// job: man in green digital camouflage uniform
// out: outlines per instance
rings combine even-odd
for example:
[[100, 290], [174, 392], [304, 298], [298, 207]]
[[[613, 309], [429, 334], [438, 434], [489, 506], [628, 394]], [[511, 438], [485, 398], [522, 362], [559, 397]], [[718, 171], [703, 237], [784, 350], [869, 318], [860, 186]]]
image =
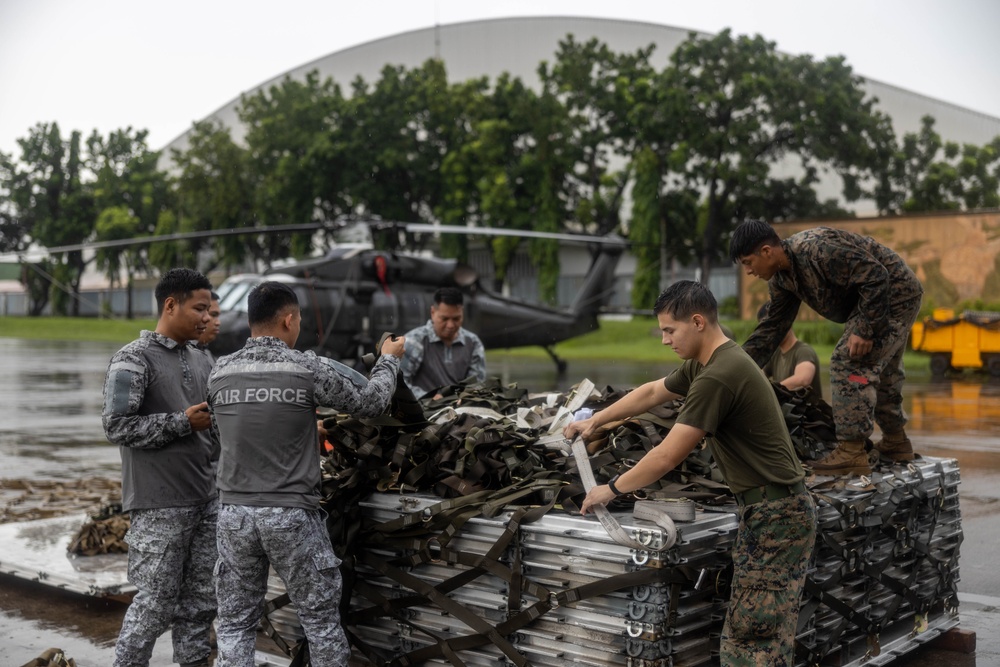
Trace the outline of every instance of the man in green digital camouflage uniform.
[[767, 363], [786, 331], [791, 327], [803, 302], [826, 318], [845, 325], [844, 332], [833, 353], [830, 366], [832, 404], [838, 443], [835, 452], [811, 465], [818, 474], [871, 474], [864, 445], [877, 423], [884, 437], [874, 445], [882, 455], [896, 462], [913, 460], [913, 449], [904, 429], [906, 418], [902, 408], [903, 356], [906, 339], [920, 309], [923, 290], [914, 273], [895, 252], [871, 239], [851, 232], [820, 227], [800, 232], [782, 242], [770, 224], [755, 219], [738, 225], [731, 238], [730, 255], [749, 274], [768, 281], [771, 306], [743, 347], [760, 366]]
[[740, 506], [738, 532], [733, 549], [734, 573], [732, 593], [721, 639], [721, 663], [727, 666], [794, 665], [794, 639], [801, 591], [816, 536], [816, 508], [803, 483], [803, 468], [796, 457], [778, 400], [768, 380], [740, 346], [727, 338], [718, 325], [716, 300], [706, 286], [690, 281], [677, 282], [661, 294], [654, 307], [665, 345], [670, 345], [685, 363], [663, 380], [650, 381], [586, 420], [574, 422], [564, 429], [564, 437], [589, 436], [601, 425], [628, 418], [674, 399], [687, 397], [674, 425], [661, 443], [647, 453], [634, 467], [611, 479], [610, 484], [593, 487], [581, 505], [584, 515], [595, 505], [608, 503], [618, 494], [631, 492], [649, 485], [680, 464], [704, 437], [712, 436], [712, 454]]

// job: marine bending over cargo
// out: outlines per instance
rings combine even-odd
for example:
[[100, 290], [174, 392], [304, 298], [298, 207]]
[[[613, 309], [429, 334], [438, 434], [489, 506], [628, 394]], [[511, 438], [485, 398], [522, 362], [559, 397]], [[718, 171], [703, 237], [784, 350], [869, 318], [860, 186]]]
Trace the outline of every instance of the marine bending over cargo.
[[687, 398], [667, 436], [632, 468], [612, 478], [608, 485], [594, 486], [583, 501], [582, 512], [649, 485], [680, 464], [706, 436], [710, 436], [713, 457], [741, 507], [738, 533], [733, 549], [734, 571], [731, 597], [721, 639], [722, 665], [794, 664], [794, 643], [799, 600], [816, 535], [816, 508], [804, 485], [804, 470], [796, 457], [780, 406], [770, 384], [750, 357], [719, 328], [716, 300], [706, 286], [690, 281], [679, 281], [660, 294], [653, 309], [662, 332], [662, 344], [671, 346], [685, 362], [666, 378], [646, 383], [586, 420], [571, 423], [564, 430], [564, 437], [590, 436], [599, 426], [638, 415], [653, 407], [683, 397]]
[[747, 274], [767, 280], [770, 294], [770, 307], [742, 348], [762, 367], [769, 360], [804, 303], [831, 321], [846, 324], [843, 335], [832, 353], [830, 368], [832, 402], [838, 447], [825, 458], [811, 465], [817, 474], [871, 474], [865, 445], [877, 423], [884, 437], [874, 445], [881, 455], [899, 463], [915, 458], [906, 432], [901, 390], [905, 378], [902, 361], [907, 336], [919, 312], [923, 290], [914, 273], [895, 252], [871, 239], [848, 231], [819, 227], [794, 234], [783, 242], [770, 225], [757, 219], [739, 224], [731, 237], [730, 258], [743, 266]]

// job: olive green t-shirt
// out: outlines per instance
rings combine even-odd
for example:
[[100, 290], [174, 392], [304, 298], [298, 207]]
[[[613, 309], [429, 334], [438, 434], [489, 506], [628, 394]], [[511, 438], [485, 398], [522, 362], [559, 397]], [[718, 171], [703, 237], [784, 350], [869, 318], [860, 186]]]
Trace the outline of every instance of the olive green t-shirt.
[[735, 494], [770, 483], [790, 485], [804, 479], [803, 469], [795, 454], [775, 392], [759, 367], [735, 342], [728, 341], [715, 350], [708, 363], [703, 366], [695, 360], [689, 360], [663, 380], [665, 387], [671, 392], [684, 395], [686, 399], [676, 421], [705, 431], [713, 438], [712, 453], [726, 482]]
[[764, 367], [765, 374], [776, 382], [780, 382], [794, 375], [797, 365], [803, 362], [811, 362], [816, 369], [811, 385], [813, 394], [820, 398], [823, 396], [818, 355], [812, 347], [802, 341], [798, 340], [788, 352], [783, 352], [780, 348], [776, 349], [770, 360]]

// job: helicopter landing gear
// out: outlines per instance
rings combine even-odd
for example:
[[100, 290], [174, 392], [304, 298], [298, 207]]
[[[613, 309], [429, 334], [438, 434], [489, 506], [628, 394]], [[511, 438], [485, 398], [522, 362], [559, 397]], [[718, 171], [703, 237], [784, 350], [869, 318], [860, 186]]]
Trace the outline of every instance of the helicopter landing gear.
[[556, 365], [557, 373], [561, 376], [565, 374], [567, 369], [567, 362], [557, 356], [551, 346], [543, 346], [543, 348], [550, 356]]

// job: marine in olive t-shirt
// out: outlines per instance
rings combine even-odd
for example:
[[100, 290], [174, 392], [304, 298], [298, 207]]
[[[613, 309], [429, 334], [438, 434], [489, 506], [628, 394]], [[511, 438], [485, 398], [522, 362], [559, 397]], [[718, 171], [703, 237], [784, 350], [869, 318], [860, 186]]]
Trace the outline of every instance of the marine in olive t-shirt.
[[792, 485], [804, 479], [804, 472], [795, 454], [774, 390], [758, 366], [735, 342], [727, 341], [716, 349], [705, 366], [691, 358], [664, 380], [665, 389], [687, 397], [676, 421], [705, 431], [714, 438], [712, 452], [725, 480], [735, 494], [772, 483]]
[[821, 398], [823, 394], [819, 366], [819, 357], [812, 347], [800, 340], [796, 340], [795, 344], [785, 353], [778, 347], [764, 368], [764, 373], [774, 381], [779, 383], [795, 374], [796, 369], [799, 364], [805, 362], [810, 362], [815, 366], [816, 371], [810, 384], [814, 395]]

